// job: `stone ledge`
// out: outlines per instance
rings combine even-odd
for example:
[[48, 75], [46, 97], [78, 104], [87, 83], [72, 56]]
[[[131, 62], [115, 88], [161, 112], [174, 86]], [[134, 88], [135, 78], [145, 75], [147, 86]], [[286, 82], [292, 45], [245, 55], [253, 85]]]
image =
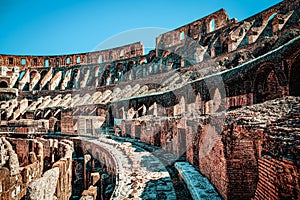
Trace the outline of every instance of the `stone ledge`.
[[220, 200], [222, 199], [216, 191], [213, 186], [206, 177], [205, 177], [195, 170], [195, 168], [187, 162], [175, 162], [175, 167], [184, 181], [186, 183], [191, 195], [193, 198], [195, 200], [209, 199]]

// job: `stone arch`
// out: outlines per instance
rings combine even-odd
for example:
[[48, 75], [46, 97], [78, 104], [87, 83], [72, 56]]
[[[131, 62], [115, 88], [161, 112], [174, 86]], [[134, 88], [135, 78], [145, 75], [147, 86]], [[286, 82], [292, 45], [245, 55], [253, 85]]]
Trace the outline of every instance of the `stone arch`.
[[122, 78], [125, 79], [131, 80], [131, 70], [134, 66], [135, 62], [134, 60], [129, 60], [126, 65], [126, 67], [123, 71], [123, 75], [124, 73], [125, 77]]
[[101, 66], [96, 66], [94, 69], [94, 73], [95, 77], [98, 77], [99, 75], [99, 71], [100, 73]]
[[207, 32], [208, 33], [215, 31], [217, 26], [217, 22], [218, 16], [213, 15], [209, 16], [205, 21], [206, 21], [206, 27], [205, 25]]
[[71, 59], [72, 58], [69, 57], [65, 58], [65, 61], [66, 65], [70, 65], [71, 63]]
[[100, 85], [102, 86], [105, 85], [109, 85], [111, 81], [111, 72], [110, 74], [111, 69], [111, 65], [107, 64], [109, 65], [106, 65], [104, 70], [102, 74], [101, 73], [101, 78], [100, 82], [101, 81]]
[[[36, 70], [31, 70], [29, 74], [29, 90], [38, 90], [39, 88], [38, 81], [40, 80], [40, 76], [39, 72]], [[36, 78], [38, 78], [39, 79], [37, 82]]]
[[122, 76], [123, 70], [122, 71], [123, 67], [123, 63], [122, 62], [118, 62], [120, 63], [117, 63], [115, 69], [116, 69], [115, 72], [115, 77], [117, 80], [116, 81], [120, 80]]
[[263, 19], [264, 23], [267, 23], [273, 19], [277, 14], [277, 13], [278, 12], [274, 11], [269, 13], [264, 17], [264, 21]]
[[30, 81], [31, 83], [31, 81], [36, 74], [38, 73], [37, 70], [31, 70], [29, 74]]
[[259, 103], [276, 98], [281, 97], [282, 95], [282, 91], [281, 87], [279, 83], [278, 77], [273, 64], [271, 63], [267, 63], [260, 67], [257, 71], [255, 76], [254, 87], [254, 103]]
[[294, 96], [300, 96], [300, 56], [298, 56], [294, 61], [291, 67], [290, 75], [289, 90], [289, 95]]
[[76, 61], [77, 64], [80, 64], [81, 62], [81, 57], [79, 56], [77, 56]]
[[211, 32], [215, 30], [215, 27], [216, 23], [215, 25], [216, 20], [214, 18], [210, 20], [209, 27], [209, 31]]
[[185, 33], [182, 29], [182, 31], [180, 31], [180, 40], [184, 40], [185, 38]]
[[120, 58], [123, 58], [125, 55], [125, 51], [126, 50], [122, 49], [120, 51]]
[[43, 71], [42, 69], [40, 73], [41, 77], [41, 80], [40, 81], [45, 77], [48, 72], [48, 70], [47, 69], [43, 69]]
[[77, 85], [76, 80], [76, 79], [78, 75], [79, 73], [80, 75], [80, 70], [78, 68], [74, 68], [73, 70], [72, 68], [72, 75], [70, 83], [70, 88], [75, 87], [76, 87], [76, 83]]

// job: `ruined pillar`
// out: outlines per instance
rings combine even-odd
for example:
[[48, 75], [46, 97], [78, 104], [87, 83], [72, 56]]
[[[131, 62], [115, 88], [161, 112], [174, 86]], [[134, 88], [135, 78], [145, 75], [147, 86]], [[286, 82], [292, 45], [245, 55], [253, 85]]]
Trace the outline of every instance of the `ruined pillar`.
[[89, 179], [88, 181], [89, 177], [87, 170], [87, 164], [91, 159], [91, 155], [87, 154], [85, 156], [84, 154], [84, 158], [83, 171], [83, 175], [84, 189], [87, 189], [88, 187]]

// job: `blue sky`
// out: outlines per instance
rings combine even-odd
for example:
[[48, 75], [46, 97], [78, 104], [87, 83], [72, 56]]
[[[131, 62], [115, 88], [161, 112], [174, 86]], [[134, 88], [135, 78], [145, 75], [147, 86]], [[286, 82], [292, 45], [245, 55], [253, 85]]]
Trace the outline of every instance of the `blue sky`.
[[[138, 29], [146, 27], [159, 27], [158, 32], [153, 33], [153, 44], [159, 31], [171, 30], [201, 18], [222, 8], [226, 10], [230, 18], [236, 18], [240, 21], [269, 7], [282, 1], [278, 0], [264, 0], [260, 1], [246, 0], [195, 0], [191, 1], [187, 0], [178, 0], [166, 1], [153, 0], [149, 1], [139, 0], [130, 1], [118, 0], [109, 0], [105, 1], [95, 0], [22, 0], [0, 0], [0, 54], [33, 55], [51, 55], [77, 53], [92, 51], [102, 42], [121, 33], [125, 31]], [[139, 37], [137, 33], [134, 37], [135, 41], [140, 41]], [[123, 40], [123, 43], [133, 42]]]

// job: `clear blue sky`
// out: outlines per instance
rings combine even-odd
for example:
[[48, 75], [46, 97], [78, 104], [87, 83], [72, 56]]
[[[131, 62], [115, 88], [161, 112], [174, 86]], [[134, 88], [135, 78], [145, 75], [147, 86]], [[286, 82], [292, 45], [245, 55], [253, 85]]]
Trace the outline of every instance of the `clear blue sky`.
[[[173, 29], [201, 18], [221, 8], [225, 8], [230, 18], [236, 18], [240, 21], [269, 7], [282, 1], [278, 0], [201, 0], [174, 0], [170, 1], [156, 0], [145, 1], [141, 0], [130, 1], [120, 0], [50, 0], [0, 0], [0, 54], [41, 55], [51, 55], [77, 53], [91, 51], [100, 43], [111, 37], [124, 31], [146, 27], [159, 27], [165, 29]], [[140, 40], [137, 35], [136, 41]], [[153, 42], [155, 41], [155, 37], [153, 37]]]

